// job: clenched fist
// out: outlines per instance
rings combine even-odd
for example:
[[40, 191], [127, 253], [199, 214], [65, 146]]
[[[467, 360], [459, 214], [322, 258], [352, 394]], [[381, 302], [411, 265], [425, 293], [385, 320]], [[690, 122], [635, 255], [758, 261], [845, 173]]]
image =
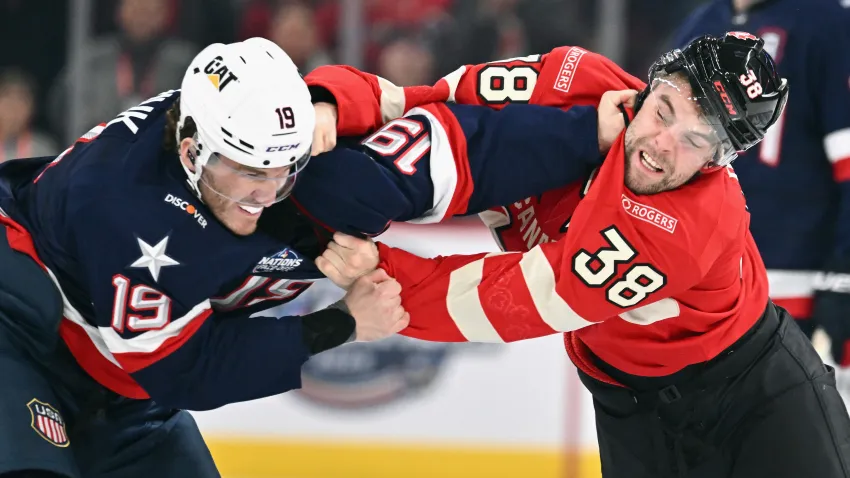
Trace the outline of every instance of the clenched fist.
[[397, 281], [388, 276], [384, 270], [378, 269], [361, 277], [355, 281], [343, 300], [356, 321], [355, 340], [359, 342], [367, 342], [383, 339], [395, 334], [407, 327], [409, 323], [409, 314], [402, 309], [400, 296], [401, 286]]
[[321, 256], [316, 259], [315, 264], [321, 272], [339, 287], [347, 290], [360, 277], [376, 269], [379, 262], [379, 256], [377, 247], [371, 239], [361, 239], [338, 232], [333, 235], [333, 240]]
[[600, 153], [605, 155], [625, 127], [625, 120], [622, 113], [619, 109], [620, 105], [631, 108], [635, 106], [636, 95], [639, 93], [635, 90], [622, 90], [618, 91], [609, 91], [603, 94], [597, 107], [598, 119], [598, 137]]
[[315, 117], [315, 127], [313, 137], [312, 151], [311, 152], [313, 156], [330, 151], [335, 147], [337, 138], [337, 129], [338, 113], [337, 106], [324, 102], [319, 102], [314, 105]]

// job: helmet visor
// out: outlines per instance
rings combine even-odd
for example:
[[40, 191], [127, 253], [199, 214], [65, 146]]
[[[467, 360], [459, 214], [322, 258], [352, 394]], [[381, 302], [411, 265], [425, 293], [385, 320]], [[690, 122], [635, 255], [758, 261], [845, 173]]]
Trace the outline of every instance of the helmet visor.
[[[682, 70], [669, 74], [663, 73], [653, 77], [650, 84], [650, 93], [654, 100], [650, 103], [654, 106], [655, 119], [659, 129], [669, 141], [666, 145], [676, 157], [686, 162], [703, 164], [707, 167], [726, 166], [737, 156], [736, 148], [726, 132], [721, 116], [714, 111], [708, 96], [701, 88], [694, 89]], [[724, 95], [722, 83], [718, 83], [718, 94]], [[730, 99], [729, 107], [735, 108]]]
[[266, 207], [285, 199], [293, 190], [297, 176], [306, 166], [311, 156], [309, 147], [307, 153], [297, 160], [293, 165], [285, 167], [261, 169], [248, 167], [217, 153], [212, 153], [205, 165], [199, 181], [214, 193], [240, 205], [250, 207]]

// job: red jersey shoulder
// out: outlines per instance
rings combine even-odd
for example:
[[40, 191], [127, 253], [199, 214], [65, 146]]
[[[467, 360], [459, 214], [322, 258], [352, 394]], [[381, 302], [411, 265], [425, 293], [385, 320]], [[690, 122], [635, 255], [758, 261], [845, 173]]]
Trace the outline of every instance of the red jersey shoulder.
[[604, 209], [610, 217], [595, 219], [620, 225], [622, 229], [640, 236], [641, 241], [653, 243], [662, 251], [665, 244], [675, 245], [680, 250], [686, 251], [703, 268], [710, 267], [717, 252], [725, 248], [728, 243], [738, 239], [741, 225], [746, 223], [748, 215], [742, 191], [733, 170], [728, 168], [704, 174], [684, 186], [674, 190], [652, 195], [635, 195], [624, 186], [624, 153], [621, 139], [600, 169], [599, 177], [591, 187], [585, 200], [595, 201], [598, 215]]
[[702, 175], [683, 187], [653, 196], [652, 202], [663, 208], [669, 209], [680, 218], [683, 231], [707, 236], [728, 231], [731, 226], [737, 227], [747, 214], [743, 193], [732, 170], [724, 169]]
[[545, 56], [535, 91], [538, 100], [532, 103], [548, 105], [563, 105], [565, 99], [570, 98], [570, 106], [575, 104], [584, 105], [597, 105], [602, 94], [609, 90], [642, 89], [646, 84], [629, 74], [609, 59], [597, 53], [573, 46], [562, 46], [554, 49]]

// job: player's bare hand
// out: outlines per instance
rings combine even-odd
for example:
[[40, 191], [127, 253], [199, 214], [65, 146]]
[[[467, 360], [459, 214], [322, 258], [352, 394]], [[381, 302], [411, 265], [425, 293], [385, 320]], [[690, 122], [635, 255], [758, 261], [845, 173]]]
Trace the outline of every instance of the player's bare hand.
[[337, 138], [337, 127], [338, 113], [337, 106], [326, 102], [319, 102], [314, 104], [315, 118], [316, 123], [313, 136], [312, 157], [331, 150], [335, 147]]
[[338, 286], [344, 289], [349, 289], [356, 280], [362, 276], [375, 270], [379, 262], [379, 256], [377, 247], [371, 239], [361, 239], [338, 232], [333, 235], [333, 239], [321, 256], [316, 259], [315, 264], [322, 273]]
[[606, 154], [614, 142], [626, 126], [623, 115], [619, 108], [622, 105], [629, 108], [634, 108], [636, 97], [638, 93], [636, 90], [620, 90], [618, 91], [608, 91], [602, 95], [598, 108], [598, 136], [600, 153]]
[[377, 269], [357, 279], [343, 299], [356, 322], [355, 340], [359, 342], [367, 342], [383, 339], [395, 334], [407, 327], [409, 323], [409, 314], [402, 309], [400, 296], [401, 286], [396, 280], [388, 276], [384, 269]]

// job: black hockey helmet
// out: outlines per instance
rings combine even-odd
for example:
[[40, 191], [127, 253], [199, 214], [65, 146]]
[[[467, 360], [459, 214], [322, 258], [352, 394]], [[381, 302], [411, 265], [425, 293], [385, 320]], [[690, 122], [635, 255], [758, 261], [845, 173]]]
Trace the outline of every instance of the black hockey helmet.
[[783, 110], [787, 101], [788, 89], [787, 81], [779, 77], [773, 59], [764, 49], [764, 40], [746, 32], [730, 32], [719, 38], [707, 35], [695, 39], [682, 49], [677, 49], [663, 55], [649, 70], [649, 86], [637, 97], [636, 112], [652, 89], [656, 79], [678, 72], [683, 72], [688, 78], [694, 97], [706, 118], [715, 127], [721, 144], [710, 166], [726, 166], [737, 157], [737, 152], [745, 151], [759, 143], [763, 138], [768, 128], [776, 122]]

